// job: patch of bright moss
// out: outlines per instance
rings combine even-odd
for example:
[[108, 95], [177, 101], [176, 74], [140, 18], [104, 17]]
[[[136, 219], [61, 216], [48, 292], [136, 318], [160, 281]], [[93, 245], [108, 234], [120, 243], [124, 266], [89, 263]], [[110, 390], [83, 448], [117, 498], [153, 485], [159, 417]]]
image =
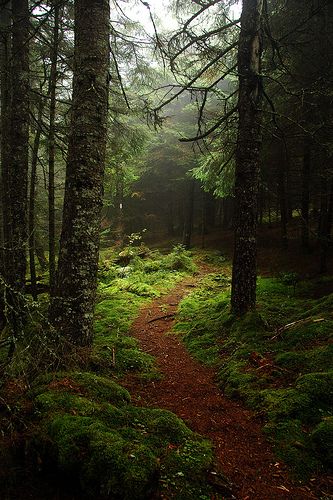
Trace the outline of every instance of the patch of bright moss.
[[305, 372], [317, 370], [324, 371], [332, 367], [333, 353], [333, 344], [318, 347], [313, 349], [297, 351], [289, 351], [280, 353], [276, 355], [275, 360], [277, 364], [285, 369], [300, 372]]
[[[89, 497], [136, 499], [147, 498], [159, 489], [167, 490], [171, 498], [192, 498], [183, 494], [183, 489], [193, 492], [196, 498], [203, 490], [210, 491], [210, 487], [205, 484], [205, 475], [212, 462], [212, 451], [209, 443], [193, 433], [183, 422], [170, 412], [164, 410], [139, 408], [131, 405], [113, 406], [102, 400], [99, 392], [89, 400], [79, 395], [54, 389], [35, 396], [34, 402], [41, 429], [36, 432], [27, 446], [28, 451], [40, 457], [43, 463], [49, 463], [44, 453], [54, 458], [51, 467], [56, 467], [73, 481], [78, 483]], [[91, 379], [85, 384], [90, 387]]]

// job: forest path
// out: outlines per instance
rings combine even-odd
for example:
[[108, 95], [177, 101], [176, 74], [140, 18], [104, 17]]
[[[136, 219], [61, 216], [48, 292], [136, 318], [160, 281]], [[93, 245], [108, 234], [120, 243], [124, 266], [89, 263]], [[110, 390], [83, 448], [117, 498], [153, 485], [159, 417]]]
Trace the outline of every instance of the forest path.
[[171, 331], [179, 302], [197, 285], [202, 276], [213, 271], [209, 266], [201, 266], [199, 274], [192, 278], [188, 278], [179, 283], [170, 293], [155, 300], [148, 306], [142, 309], [131, 329], [131, 334], [138, 339], [142, 350], [156, 357], [157, 364], [163, 378], [159, 381], [143, 382], [134, 375], [126, 378], [125, 385], [131, 393], [133, 400], [137, 405], [167, 409], [172, 411], [184, 420], [191, 429], [210, 439], [214, 443], [217, 467], [233, 482], [233, 493], [236, 498], [244, 500], [304, 499], [319, 498], [307, 487], [299, 487], [291, 482], [288, 478], [285, 467], [276, 460], [262, 432], [259, 420], [254, 413], [240, 404], [225, 397], [214, 381], [216, 371], [201, 364], [192, 358], [176, 334]]

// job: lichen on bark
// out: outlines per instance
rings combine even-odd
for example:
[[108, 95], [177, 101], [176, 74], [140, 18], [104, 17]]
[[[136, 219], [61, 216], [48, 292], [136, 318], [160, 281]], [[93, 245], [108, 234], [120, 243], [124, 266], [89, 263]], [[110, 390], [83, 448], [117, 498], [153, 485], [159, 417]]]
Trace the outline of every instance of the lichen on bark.
[[75, 64], [74, 69], [72, 111], [65, 190], [62, 231], [60, 245], [59, 260], [55, 286], [50, 307], [50, 319], [53, 326], [70, 340], [74, 345], [91, 345], [93, 333], [93, 313], [96, 291], [100, 220], [100, 213], [102, 205], [104, 167], [107, 131], [108, 89], [109, 51], [109, 0], [75, 0]]

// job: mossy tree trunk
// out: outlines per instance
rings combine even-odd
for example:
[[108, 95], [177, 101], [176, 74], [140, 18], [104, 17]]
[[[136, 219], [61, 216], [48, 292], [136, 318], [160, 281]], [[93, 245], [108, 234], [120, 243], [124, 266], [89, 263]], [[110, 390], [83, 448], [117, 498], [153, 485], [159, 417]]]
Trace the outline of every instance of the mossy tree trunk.
[[50, 57], [51, 63], [48, 94], [50, 99], [49, 124], [48, 143], [48, 217], [49, 239], [49, 277], [50, 289], [53, 290], [55, 279], [55, 151], [55, 125], [56, 107], [57, 73], [58, 59], [59, 37], [60, 4], [56, 1], [53, 6], [54, 8], [54, 19], [52, 43]]
[[11, 103], [10, 148], [9, 179], [9, 186], [10, 208], [11, 213], [10, 220], [11, 228], [10, 243], [7, 254], [6, 265], [8, 273], [7, 277], [9, 284], [18, 291], [22, 290], [25, 284], [27, 260], [27, 215], [28, 171], [29, 131], [29, 11], [28, 0], [12, 0], [12, 15], [13, 19], [12, 32]]
[[261, 113], [260, 109], [262, 96], [260, 75], [261, 65], [261, 30], [262, 0], [243, 0], [243, 8], [241, 18], [241, 28], [239, 41], [238, 56], [239, 90], [238, 105], [239, 118], [236, 157], [235, 186], [235, 213], [234, 217], [235, 235], [232, 282], [231, 306], [233, 314], [240, 315], [255, 307], [256, 299], [256, 255], [257, 243], [256, 239], [257, 221], [257, 207], [260, 147], [261, 143]]
[[74, 70], [72, 112], [66, 178], [63, 218], [58, 267], [55, 286], [50, 307], [50, 319], [55, 328], [72, 343], [76, 345], [86, 346], [91, 344], [93, 335], [93, 315], [96, 293], [100, 222], [103, 193], [103, 182], [107, 129], [109, 46], [109, 0], [75, 0], [75, 63]]
[[6, 249], [9, 245], [10, 226], [10, 216], [9, 212], [10, 206], [9, 194], [10, 192], [8, 184], [9, 180], [9, 160], [10, 156], [9, 149], [10, 113], [10, 58], [11, 32], [10, 28], [11, 24], [11, 5], [9, 1], [0, 4], [0, 92], [1, 104], [0, 108], [1, 112], [1, 204], [1, 274], [5, 274], [5, 267]]

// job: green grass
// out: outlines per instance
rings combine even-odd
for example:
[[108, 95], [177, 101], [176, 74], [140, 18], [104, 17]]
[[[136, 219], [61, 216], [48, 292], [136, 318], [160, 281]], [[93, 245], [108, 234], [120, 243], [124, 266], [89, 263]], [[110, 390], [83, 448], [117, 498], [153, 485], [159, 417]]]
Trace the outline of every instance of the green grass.
[[333, 318], [332, 314], [333, 294], [316, 299], [312, 299], [318, 280], [314, 283], [310, 280], [297, 283], [295, 290], [285, 278], [258, 278], [257, 311], [249, 313], [239, 320], [230, 314], [229, 300], [230, 296], [228, 275], [209, 275], [202, 283], [201, 287], [183, 300], [179, 307], [178, 320], [175, 328], [182, 336], [190, 352], [206, 363], [217, 367], [219, 382], [227, 395], [242, 399], [251, 407], [266, 417], [265, 431], [273, 443], [278, 457], [290, 465], [298, 478], [308, 478], [311, 473], [332, 467], [333, 357]]

